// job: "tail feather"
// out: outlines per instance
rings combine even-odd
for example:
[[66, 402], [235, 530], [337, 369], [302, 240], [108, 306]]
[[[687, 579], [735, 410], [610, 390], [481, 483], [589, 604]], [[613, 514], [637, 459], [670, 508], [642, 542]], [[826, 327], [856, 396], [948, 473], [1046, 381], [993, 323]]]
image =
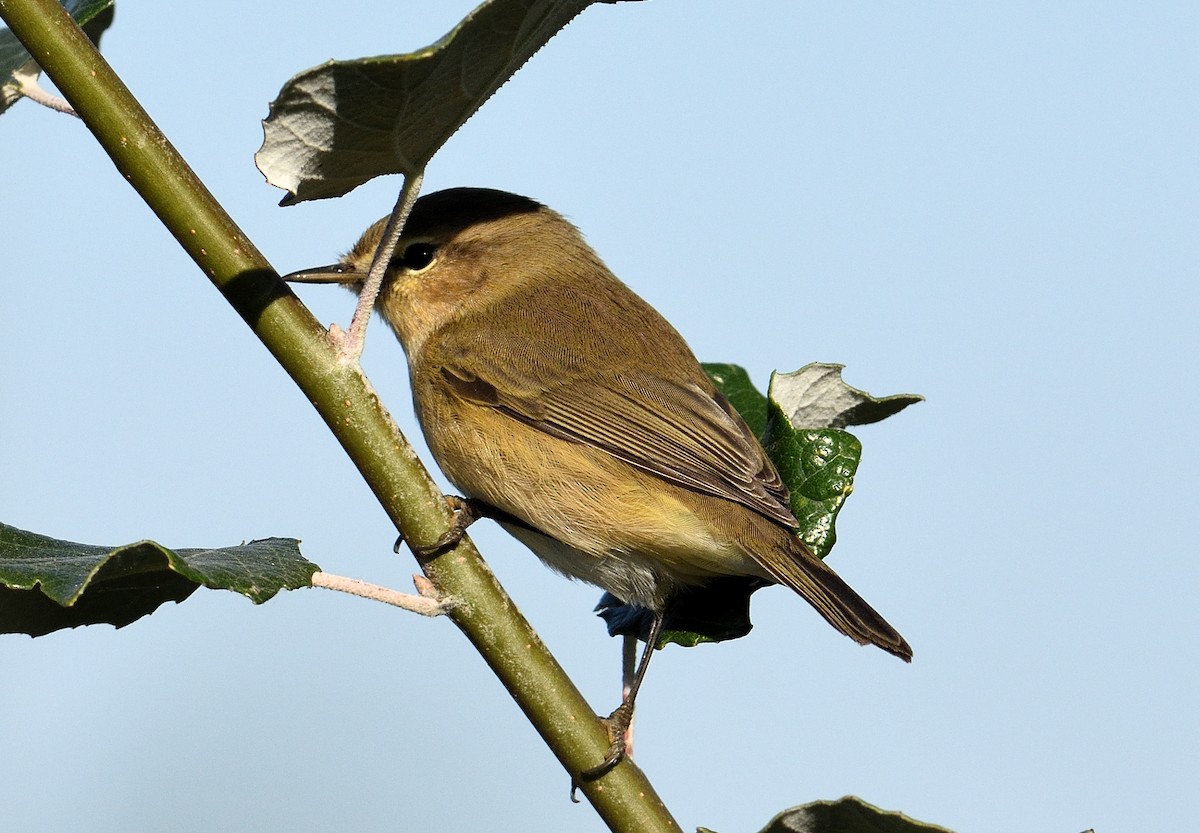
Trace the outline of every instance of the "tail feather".
[[789, 547], [787, 554], [779, 553], [780, 557], [760, 560], [773, 577], [799, 594], [836, 629], [860, 644], [871, 644], [907, 662], [912, 660], [912, 649], [900, 634], [831, 568], [805, 549]]

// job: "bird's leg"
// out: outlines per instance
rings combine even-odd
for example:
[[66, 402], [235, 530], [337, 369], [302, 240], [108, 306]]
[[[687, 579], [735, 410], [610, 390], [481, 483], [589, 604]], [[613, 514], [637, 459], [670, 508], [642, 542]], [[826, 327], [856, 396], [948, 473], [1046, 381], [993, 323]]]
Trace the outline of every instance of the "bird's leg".
[[[628, 695], [632, 688], [637, 670], [638, 652], [638, 639], [636, 635], [627, 634], [622, 637], [622, 701]], [[634, 726], [632, 718], [624, 733], [625, 753], [631, 760], [634, 755]]]
[[580, 773], [583, 780], [593, 780], [602, 776], [615, 767], [626, 756], [626, 733], [632, 721], [636, 697], [646, 673], [649, 663], [657, 644], [664, 621], [664, 612], [656, 612], [653, 618], [644, 649], [631, 686], [620, 704], [608, 718], [603, 719], [610, 736], [611, 742], [608, 753], [601, 763]]
[[[488, 506], [482, 502], [475, 499], [451, 495], [446, 495], [445, 500], [454, 513], [454, 518], [449, 528], [432, 544], [421, 546], [409, 543], [410, 550], [419, 558], [428, 558], [450, 549], [457, 545], [470, 525], [481, 518], [489, 515]], [[398, 554], [402, 544], [407, 543], [403, 535], [396, 539], [394, 550]]]

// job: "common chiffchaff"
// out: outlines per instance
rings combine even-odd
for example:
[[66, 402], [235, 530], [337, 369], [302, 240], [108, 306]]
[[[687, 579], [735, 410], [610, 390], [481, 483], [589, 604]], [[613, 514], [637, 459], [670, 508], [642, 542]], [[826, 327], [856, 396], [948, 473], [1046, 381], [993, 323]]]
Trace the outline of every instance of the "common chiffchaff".
[[[489, 189], [459, 188], [429, 194], [416, 202], [383, 283], [376, 307], [399, 339], [408, 358], [415, 408], [430, 449], [452, 484], [489, 509], [504, 527], [555, 570], [602, 587], [627, 603], [650, 609], [655, 620], [636, 680], [640, 684], [666, 610], [677, 592], [725, 576], [755, 577], [789, 586], [839, 631], [861, 644], [873, 644], [907, 661], [912, 653], [904, 638], [799, 539], [787, 489], [753, 433], [709, 379], [683, 339], [666, 320], [614, 276], [568, 220], [529, 198]], [[291, 280], [362, 286], [387, 218], [372, 225], [338, 264], [287, 276]], [[611, 767], [623, 753], [621, 738], [632, 712], [636, 685], [613, 717], [615, 745], [599, 772]]]

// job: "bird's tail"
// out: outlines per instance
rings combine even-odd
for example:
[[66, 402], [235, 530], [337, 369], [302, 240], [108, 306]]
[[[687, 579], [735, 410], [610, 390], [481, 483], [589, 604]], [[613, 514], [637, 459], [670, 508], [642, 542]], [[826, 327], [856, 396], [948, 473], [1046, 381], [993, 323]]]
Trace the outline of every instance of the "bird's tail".
[[825, 563], [811, 554], [798, 538], [792, 537], [785, 552], [775, 551], [772, 558], [758, 558], [763, 567], [779, 582], [793, 589], [820, 613], [833, 627], [860, 644], [872, 644], [909, 663], [912, 658], [912, 649], [900, 634], [877, 612]]

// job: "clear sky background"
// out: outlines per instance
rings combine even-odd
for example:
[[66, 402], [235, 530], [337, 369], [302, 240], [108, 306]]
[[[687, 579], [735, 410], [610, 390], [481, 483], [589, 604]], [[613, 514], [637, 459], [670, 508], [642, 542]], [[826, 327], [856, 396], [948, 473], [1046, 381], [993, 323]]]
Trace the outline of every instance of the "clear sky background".
[[[1200, 6], [1194, 3], [929, 3], [658, 0], [591, 8], [560, 34], [433, 159], [425, 190], [465, 184], [503, 188], [539, 198], [574, 219], [615, 272], [677, 325], [703, 360], [741, 362], [758, 382], [815, 360], [845, 363], [848, 382], [876, 393], [921, 392], [929, 401], [858, 433], [866, 452], [830, 563], [902, 631], [917, 652], [912, 666], [848, 642], [784, 589], [758, 593], [748, 639], [659, 655], [638, 705], [637, 759], [683, 826], [750, 833], [786, 806], [850, 794], [965, 833], [1187, 830], [1193, 826], [1200, 732], [1197, 716], [1196, 372], [1200, 222]], [[327, 591], [292, 591], [259, 608], [233, 594], [203, 590], [119, 632], [107, 626], [0, 640], [1, 768], [5, 831], [336, 831], [455, 830], [600, 831], [593, 809], [568, 802], [568, 778], [456, 628]], [[2, 118], [3, 329], [0, 333], [0, 520], [70, 540], [116, 545], [148, 537], [179, 548], [293, 535], [324, 569], [406, 588], [415, 563], [390, 551], [395, 532], [306, 400], [129, 189], [81, 125], [24, 101]], [[284, 209], [252, 165], [268, 103], [289, 76], [322, 60], [409, 51], [441, 37], [473, 2], [244, 4], [222, 0], [204, 4], [124, 3], [103, 43], [108, 59], [233, 216], [281, 272], [329, 262], [393, 204], [399, 178], [374, 182], [345, 198]], [[510, 592], [599, 712], [618, 698], [619, 647], [590, 611], [600, 591], [559, 578], [486, 522], [472, 533]], [[407, 433], [417, 439], [399, 345], [374, 325], [364, 367]], [[321, 321], [348, 322], [351, 296], [318, 286], [303, 293]]]

